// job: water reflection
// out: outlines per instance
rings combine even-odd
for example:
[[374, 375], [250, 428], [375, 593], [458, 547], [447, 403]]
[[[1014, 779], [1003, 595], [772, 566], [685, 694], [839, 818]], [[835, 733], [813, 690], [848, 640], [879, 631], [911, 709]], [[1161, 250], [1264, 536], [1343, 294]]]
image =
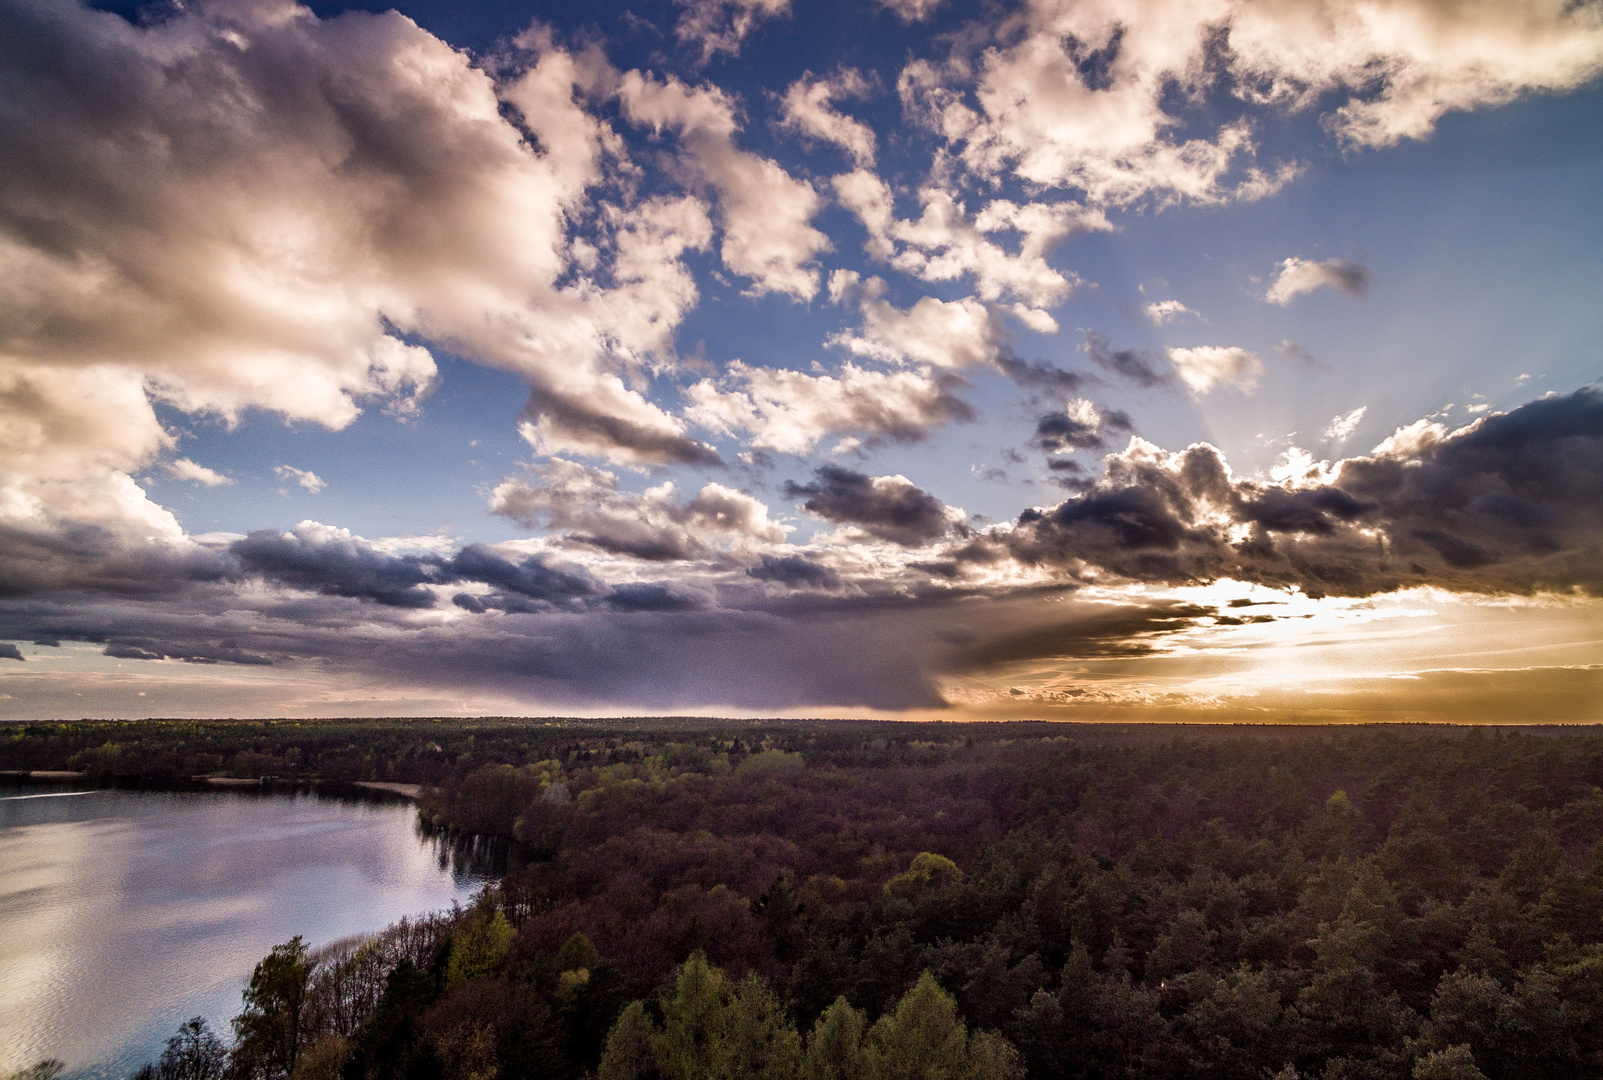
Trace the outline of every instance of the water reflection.
[[497, 880], [514, 870], [521, 869], [526, 863], [513, 843], [504, 839], [474, 834], [458, 834], [429, 828], [419, 823], [418, 832], [421, 841], [432, 845], [437, 853], [439, 870], [455, 875], [471, 877], [478, 880]]
[[301, 933], [313, 947], [467, 899], [505, 857], [488, 844], [431, 836], [420, 828], [410, 804], [309, 795], [128, 791], [54, 792], [0, 786], [0, 1074], [50, 1055], [67, 1061], [69, 1074], [86, 1079], [121, 1077], [156, 1054], [179, 1022], [201, 1014], [225, 1030], [253, 964], [273, 945]]

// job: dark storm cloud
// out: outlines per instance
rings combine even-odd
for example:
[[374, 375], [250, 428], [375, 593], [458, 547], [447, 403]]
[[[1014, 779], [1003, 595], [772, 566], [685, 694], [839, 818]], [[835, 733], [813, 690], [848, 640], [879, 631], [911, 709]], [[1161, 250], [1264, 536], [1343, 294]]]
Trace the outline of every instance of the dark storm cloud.
[[1019, 359], [1004, 352], [995, 358], [1001, 372], [1025, 389], [1043, 390], [1064, 395], [1078, 393], [1091, 379], [1086, 374], [1062, 369], [1042, 361], [1030, 362]]
[[103, 652], [106, 656], [118, 659], [143, 660], [159, 660], [163, 658], [163, 653], [144, 650], [134, 646], [116, 644], [108, 646]]
[[555, 436], [568, 446], [593, 448], [599, 451], [619, 449], [629, 452], [636, 460], [660, 464], [682, 464], [709, 467], [721, 466], [725, 463], [714, 447], [656, 425], [642, 423], [599, 407], [576, 396], [536, 387], [532, 391], [522, 417], [547, 435]]
[[1066, 413], [1059, 412], [1045, 415], [1039, 419], [1032, 442], [1038, 447], [1051, 453], [1067, 453], [1081, 450], [1105, 448], [1105, 443], [1098, 430], [1099, 426], [1094, 418], [1088, 421]]
[[553, 616], [533, 617], [521, 633], [442, 642], [438, 652], [416, 658], [422, 669], [404, 675], [408, 680], [489, 686], [579, 703], [609, 700], [660, 709], [723, 704], [747, 708], [779, 708], [803, 705], [865, 705], [883, 708], [940, 707], [943, 702], [932, 675], [923, 613], [823, 612], [808, 618], [777, 620], [759, 613], [712, 610], [664, 611], [647, 606], [634, 611], [564, 617], [560, 629], [542, 625]]
[[469, 545], [451, 557], [433, 554], [396, 554], [383, 551], [368, 542], [330, 530], [302, 529], [286, 534], [263, 530], [231, 545], [230, 550], [248, 572], [279, 583], [328, 595], [368, 600], [393, 607], [420, 608], [433, 607], [437, 597], [424, 585], [478, 583], [493, 587], [489, 596], [458, 595], [456, 603], [471, 610], [531, 610], [538, 604], [560, 605], [605, 594], [606, 586], [581, 569], [557, 567], [538, 555], [513, 561], [482, 544]]
[[908, 547], [924, 545], [947, 535], [952, 526], [940, 500], [900, 477], [874, 477], [834, 465], [826, 465], [817, 469], [813, 483], [800, 485], [788, 480], [783, 489], [787, 498], [805, 498], [804, 509], [832, 522], [855, 525], [876, 537]]
[[[354, 687], [416, 687], [422, 693], [502, 694], [560, 705], [608, 704], [649, 709], [729, 707], [772, 709], [800, 706], [940, 707], [943, 703], [934, 676], [932, 626], [949, 624], [938, 606], [886, 602], [879, 607], [829, 603], [777, 617], [766, 612], [708, 608], [709, 598], [677, 583], [647, 582], [622, 587], [588, 606], [418, 624], [409, 610], [318, 594], [271, 610], [241, 612], [236, 593], [191, 598], [190, 607], [85, 597], [61, 601], [50, 617], [63, 638], [83, 640], [90, 634], [150, 658], [185, 659], [215, 654], [223, 640], [281, 664], [285, 680], [306, 669], [296, 662], [315, 657], [315, 670]], [[17, 636], [12, 627], [28, 624], [27, 614], [0, 607], [0, 636]], [[210, 707], [227, 710], [227, 698]]]
[[238, 576], [238, 566], [229, 556], [198, 545], [181, 546], [131, 542], [120, 533], [91, 524], [63, 523], [53, 528], [31, 529], [0, 526], [0, 597], [14, 597], [67, 590], [152, 596], [183, 589], [197, 582], [215, 581]]
[[473, 544], [463, 548], [445, 565], [455, 580], [481, 582], [492, 586], [499, 591], [533, 600], [559, 604], [595, 596], [606, 592], [606, 586], [582, 569], [558, 567], [539, 557], [530, 556], [514, 563], [485, 545]]
[[1154, 367], [1155, 359], [1151, 353], [1129, 349], [1123, 350], [1111, 350], [1107, 335], [1096, 332], [1087, 332], [1084, 349], [1090, 359], [1101, 368], [1125, 378], [1144, 389], [1167, 384], [1170, 380], [1167, 374]]
[[1219, 615], [1214, 618], [1215, 625], [1236, 626], [1268, 623], [1276, 621], [1274, 616], [1239, 616]]
[[[46, 535], [0, 530], [0, 581], [0, 596], [19, 597], [37, 593], [78, 591], [103, 595], [158, 596], [252, 577], [324, 595], [363, 600], [398, 608], [429, 608], [437, 602], [427, 585], [477, 583], [490, 586], [490, 594], [475, 598], [473, 609], [533, 610], [542, 605], [566, 605], [605, 595], [608, 587], [580, 568], [556, 565], [543, 555], [512, 560], [481, 544], [469, 545], [450, 557], [437, 554], [393, 554], [338, 530], [302, 527], [293, 532], [257, 531], [219, 551], [197, 545], [181, 548], [128, 545], [110, 532], [81, 525]], [[227, 661], [255, 662], [222, 650], [206, 656]], [[57, 631], [39, 630], [40, 644], [58, 644]], [[200, 654], [166, 652], [161, 655], [196, 659]], [[69, 627], [59, 633], [68, 638], [83, 638]]]
[[0, 643], [0, 659], [8, 659], [20, 661], [24, 661], [24, 658], [17, 646], [10, 643]]
[[228, 663], [255, 666], [266, 666], [275, 663], [271, 658], [246, 651], [233, 642], [224, 642], [213, 645], [160, 645], [147, 640], [141, 640], [137, 643], [115, 642], [103, 649], [104, 655], [112, 658], [149, 661], [167, 659], [175, 659], [190, 663], [205, 664]]
[[652, 583], [628, 583], [615, 586], [607, 597], [606, 603], [615, 610], [629, 612], [678, 612], [696, 610], [709, 607], [710, 599], [706, 594], [674, 582], [656, 582]]
[[1055, 507], [1025, 511], [1012, 529], [992, 534], [986, 540], [1027, 564], [1099, 569], [1137, 580], [1185, 583], [1232, 577], [1324, 593], [1361, 595], [1419, 584], [1492, 593], [1574, 588], [1603, 595], [1603, 392], [1590, 386], [1565, 397], [1546, 398], [1486, 419], [1450, 437], [1416, 426], [1408, 440], [1376, 455], [1342, 461], [1332, 479], [1292, 488], [1233, 478], [1218, 450], [1203, 444], [1173, 455], [1145, 446], [1111, 459], [1104, 479]]
[[[59, 648], [63, 642], [82, 642], [102, 647], [101, 652], [112, 659], [151, 661], [169, 659], [208, 664], [219, 663], [261, 665], [305, 655], [305, 633], [315, 636], [320, 627], [329, 625], [328, 613], [314, 614], [303, 624], [296, 620], [306, 615], [306, 606], [274, 608], [259, 598], [248, 599], [240, 594], [236, 581], [191, 584], [185, 591], [156, 598], [76, 591], [0, 604], [0, 638], [25, 639]], [[346, 611], [363, 610], [364, 606], [345, 599], [310, 597], [312, 605], [336, 605]]]
[[1153, 653], [1153, 639], [1184, 630], [1217, 613], [1210, 607], [1175, 602], [1158, 604], [1152, 607], [1128, 607], [1002, 633], [962, 650], [954, 666], [958, 670], [984, 668], [1012, 662], [1047, 658], [1078, 659], [1132, 657]]
[[354, 538], [280, 533], [264, 529], [232, 544], [230, 550], [248, 571], [279, 583], [331, 595], [365, 599], [392, 606], [418, 608], [434, 606], [435, 596], [421, 585], [443, 580], [438, 557], [388, 554]]
[[831, 589], [839, 586], [841, 579], [836, 571], [799, 555], [785, 556], [763, 555], [759, 564], [748, 569], [748, 575], [759, 580], [771, 581], [795, 588], [808, 588]]
[[1092, 407], [1062, 410], [1039, 417], [1032, 444], [1049, 453], [1063, 454], [1086, 450], [1099, 450], [1108, 448], [1104, 431], [1115, 431], [1128, 434], [1134, 429], [1130, 416], [1122, 411]]

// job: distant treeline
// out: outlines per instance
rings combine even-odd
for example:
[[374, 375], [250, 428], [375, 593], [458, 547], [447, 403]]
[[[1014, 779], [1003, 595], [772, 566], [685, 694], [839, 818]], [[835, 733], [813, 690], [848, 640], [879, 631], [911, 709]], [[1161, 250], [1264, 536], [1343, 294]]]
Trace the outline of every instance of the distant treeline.
[[[1592, 729], [1497, 730], [1395, 727], [1248, 729], [683, 723], [481, 728], [420, 799], [424, 828], [503, 839], [520, 864], [469, 909], [398, 929], [334, 958], [283, 945], [259, 967], [229, 1050], [219, 1041], [214, 1063], [242, 1078], [509, 1078], [896, 1077], [1498, 1080], [1603, 1076], [1603, 735]], [[451, 727], [385, 723], [375, 741], [394, 745]], [[327, 989], [367, 949], [359, 993]], [[287, 726], [281, 745], [311, 746], [313, 725]], [[285, 993], [260, 991], [274, 971], [290, 971]]]
[[[736, 764], [758, 744], [804, 748], [842, 764], [888, 762], [910, 743], [950, 740], [957, 725], [858, 721], [711, 721], [700, 718], [650, 718], [637, 720], [537, 719], [355, 719], [335, 720], [183, 720], [0, 722], [0, 771], [72, 770], [108, 781], [155, 784], [203, 776], [435, 784], [463, 778], [485, 763], [521, 765], [551, 759], [585, 762], [635, 760], [642, 752], [676, 744], [730, 755]], [[961, 725], [967, 737], [985, 740], [1043, 734], [1055, 729], [1047, 724]]]

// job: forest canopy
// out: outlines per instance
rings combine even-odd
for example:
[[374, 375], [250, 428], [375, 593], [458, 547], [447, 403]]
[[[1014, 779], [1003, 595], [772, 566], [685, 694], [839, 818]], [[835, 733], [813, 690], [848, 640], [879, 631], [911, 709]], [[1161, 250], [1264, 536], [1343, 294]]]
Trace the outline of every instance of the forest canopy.
[[1364, 1078], [1595, 1077], [1603, 1066], [1603, 735], [1591, 729], [1073, 727], [641, 721], [630, 724], [406, 721], [362, 724], [188, 725], [168, 740], [159, 725], [41, 726], [8, 734], [2, 761], [10, 767], [199, 760], [244, 772], [241, 762], [296, 761], [300, 777], [407, 779], [422, 784], [418, 827], [501, 850], [507, 871], [468, 908], [411, 922], [330, 952], [287, 942], [257, 967], [223, 1068], [251, 1078], [717, 1077]]

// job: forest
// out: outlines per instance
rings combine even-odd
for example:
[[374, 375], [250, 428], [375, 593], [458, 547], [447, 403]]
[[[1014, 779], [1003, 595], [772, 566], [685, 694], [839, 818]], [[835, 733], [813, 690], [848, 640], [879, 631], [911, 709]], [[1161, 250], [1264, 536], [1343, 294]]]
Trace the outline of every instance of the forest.
[[368, 939], [315, 949], [296, 938], [259, 963], [229, 1032], [186, 1024], [141, 1080], [633, 1078], [1169, 1078], [1288, 1080], [1569, 1078], [1603, 1073], [1603, 734], [1591, 728], [1053, 726], [683, 721], [423, 721], [19, 726], [0, 747], [3, 768], [79, 768], [110, 784], [215, 773], [420, 782], [419, 828], [504, 847], [508, 872], [467, 907], [401, 923]]

